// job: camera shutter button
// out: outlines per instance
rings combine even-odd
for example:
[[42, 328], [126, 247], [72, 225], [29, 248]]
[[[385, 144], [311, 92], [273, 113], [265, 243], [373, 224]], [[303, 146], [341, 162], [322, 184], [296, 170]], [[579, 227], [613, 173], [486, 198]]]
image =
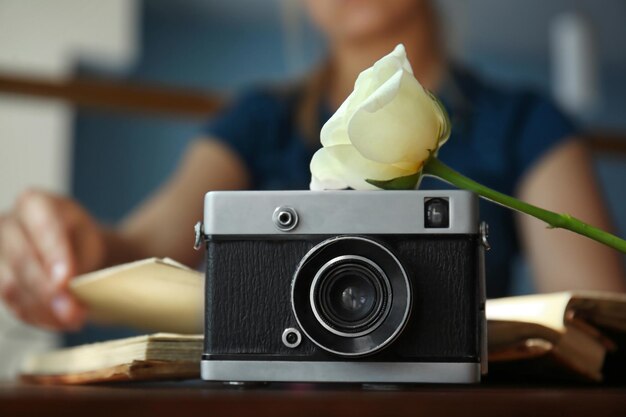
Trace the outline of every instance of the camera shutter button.
[[272, 216], [272, 219], [276, 227], [280, 230], [285, 232], [293, 230], [297, 226], [299, 218], [296, 210], [290, 207], [284, 206], [280, 206], [275, 209]]

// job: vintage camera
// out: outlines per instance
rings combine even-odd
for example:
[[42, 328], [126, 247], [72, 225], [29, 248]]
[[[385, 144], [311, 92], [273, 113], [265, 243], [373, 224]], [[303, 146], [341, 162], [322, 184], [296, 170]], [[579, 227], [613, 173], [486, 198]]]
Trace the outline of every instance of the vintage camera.
[[208, 192], [205, 197], [204, 220], [197, 228], [197, 243], [206, 242], [207, 254], [206, 268], [205, 343], [201, 366], [202, 379], [212, 381], [249, 382], [295, 381], [310, 382], [406, 383], [470, 383], [479, 381], [486, 359], [485, 295], [483, 253], [486, 241], [484, 227], [479, 226], [477, 197], [472, 193], [461, 191], [280, 191], [276, 192]]

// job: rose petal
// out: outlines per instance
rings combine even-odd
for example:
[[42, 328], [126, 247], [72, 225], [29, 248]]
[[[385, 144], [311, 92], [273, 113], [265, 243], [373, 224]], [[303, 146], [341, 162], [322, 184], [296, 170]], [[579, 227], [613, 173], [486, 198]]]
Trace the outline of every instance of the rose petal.
[[379, 163], [365, 159], [352, 145], [338, 145], [320, 149], [313, 156], [310, 167], [312, 174], [311, 189], [340, 189], [349, 187], [358, 190], [373, 190], [378, 189], [374, 185], [367, 183], [365, 179], [386, 180], [413, 174], [417, 171], [411, 171], [391, 165]]
[[374, 93], [396, 73], [402, 69], [411, 74], [413, 73], [403, 45], [399, 44], [391, 53], [377, 61], [373, 66], [361, 72], [357, 78], [353, 91], [332, 116], [323, 126], [320, 135], [321, 142], [323, 146], [332, 146], [344, 144], [350, 144], [350, 140], [348, 136], [348, 127], [347, 122], [363, 102]]
[[[343, 169], [337, 159], [333, 158], [327, 150], [331, 148], [320, 148], [314, 155], [311, 160], [310, 169], [312, 176], [310, 184], [310, 189], [315, 191], [341, 189], [344, 189], [350, 187], [341, 178], [341, 173]], [[339, 145], [343, 147], [347, 145]]]
[[366, 159], [388, 164], [406, 162], [419, 164], [429, 157], [429, 150], [436, 150], [441, 123], [439, 110], [428, 94], [412, 75], [406, 71], [400, 70], [391, 77], [366, 100], [361, 103], [348, 122], [348, 136], [350, 141]]
[[413, 71], [410, 63], [407, 57], [406, 52], [404, 45], [401, 43], [396, 46], [391, 54], [392, 56], [396, 57], [400, 60], [402, 64], [402, 68], [411, 74], [413, 74]]
[[322, 127], [320, 134], [320, 138], [322, 146], [331, 146], [345, 144], [350, 144], [347, 132], [347, 122], [348, 118], [346, 114], [350, 99], [350, 96], [348, 98]]
[[373, 66], [360, 73], [356, 80], [354, 90], [351, 96], [348, 104], [347, 113], [351, 113], [356, 110], [355, 106], [357, 106], [380, 88], [390, 78], [399, 70], [404, 70], [411, 74], [414, 74], [410, 65], [407, 59], [405, 50], [403, 45], [399, 44], [391, 53], [378, 60]]
[[406, 70], [409, 74], [413, 74], [412, 68], [406, 56], [405, 48], [402, 44], [398, 44], [391, 53], [385, 56], [374, 63], [373, 66], [363, 71], [358, 77], [355, 84], [355, 89], [362, 87], [367, 87], [371, 89], [370, 93], [379, 87], [384, 83], [399, 70]]

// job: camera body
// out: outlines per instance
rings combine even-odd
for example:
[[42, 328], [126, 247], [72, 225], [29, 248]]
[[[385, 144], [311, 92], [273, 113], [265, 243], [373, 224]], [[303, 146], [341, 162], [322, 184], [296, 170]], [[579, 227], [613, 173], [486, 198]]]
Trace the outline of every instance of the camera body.
[[212, 381], [251, 382], [460, 383], [478, 382], [486, 369], [486, 338], [483, 235], [479, 226], [477, 196], [465, 191], [263, 191], [238, 192], [210, 192], [206, 194], [202, 230], [197, 230], [206, 242], [205, 343], [201, 366], [202, 379]]

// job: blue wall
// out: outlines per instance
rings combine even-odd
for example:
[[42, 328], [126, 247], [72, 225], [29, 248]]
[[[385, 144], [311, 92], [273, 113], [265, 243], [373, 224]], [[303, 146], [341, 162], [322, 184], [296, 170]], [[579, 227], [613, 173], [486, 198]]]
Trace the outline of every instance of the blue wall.
[[[252, 16], [241, 21], [238, 17], [215, 15], [193, 0], [177, 2], [159, 0], [145, 2], [142, 15], [141, 54], [139, 62], [125, 78], [131, 80], [229, 94], [253, 84], [294, 78], [298, 73], [286, 64], [283, 49], [283, 35], [280, 23], [280, 15], [275, 2], [267, 2], [264, 20], [256, 22]], [[74, 125], [74, 137], [73, 194], [101, 219], [107, 222], [115, 222], [154, 189], [173, 169], [186, 144], [197, 135], [202, 123], [197, 120], [173, 119], [108, 112], [79, 110]], [[309, 67], [319, 60], [323, 50], [322, 41], [311, 31], [306, 31], [304, 39], [305, 61], [301, 66]], [[95, 76], [99, 75], [99, 68], [79, 66], [79, 72]]]

